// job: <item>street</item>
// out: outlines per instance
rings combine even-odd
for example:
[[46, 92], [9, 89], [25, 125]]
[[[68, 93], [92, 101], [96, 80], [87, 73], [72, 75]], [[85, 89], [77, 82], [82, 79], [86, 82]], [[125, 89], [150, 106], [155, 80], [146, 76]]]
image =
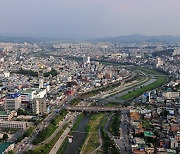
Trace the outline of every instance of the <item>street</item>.
[[129, 112], [128, 110], [124, 110], [123, 112], [122, 110], [122, 114], [120, 126], [120, 139], [115, 139], [115, 143], [119, 146], [120, 150], [121, 153], [126, 154], [130, 154], [131, 152], [131, 146], [129, 140], [129, 115], [128, 117]]

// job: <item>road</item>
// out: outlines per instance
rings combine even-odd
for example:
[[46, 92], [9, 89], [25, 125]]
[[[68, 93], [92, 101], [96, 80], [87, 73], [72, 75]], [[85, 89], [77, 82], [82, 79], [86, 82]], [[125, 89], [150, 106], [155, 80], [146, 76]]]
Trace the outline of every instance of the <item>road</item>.
[[125, 108], [111, 107], [104, 107], [100, 106], [102, 107], [94, 106], [70, 106], [66, 108], [68, 109], [66, 110], [78, 112], [84, 112], [82, 111], [87, 112], [116, 112], [121, 110]]
[[104, 128], [106, 133], [109, 137], [109, 138], [113, 139], [115, 137], [109, 132], [108, 127], [109, 129], [109, 124], [112, 118], [112, 116], [115, 114], [111, 114], [108, 118], [107, 120]]
[[64, 118], [61, 122], [60, 120], [59, 126], [49, 138], [42, 142], [44, 144], [48, 144], [58, 133], [63, 127], [65, 125], [69, 122], [73, 120], [73, 118], [78, 114], [74, 113], [73, 114], [69, 112], [66, 116], [65, 119]]
[[58, 150], [61, 146], [64, 141], [68, 135], [71, 129], [72, 128], [76, 118], [75, 116], [76, 114], [75, 112], [74, 115], [73, 113], [71, 117], [73, 118], [71, 118], [72, 124], [73, 125], [69, 125], [64, 131], [56, 143], [51, 150], [49, 154], [56, 154]]
[[18, 130], [12, 137], [8, 139], [8, 142], [14, 142], [25, 133], [26, 130]]
[[[120, 97], [129, 93], [130, 92], [131, 92], [135, 89], [137, 89], [141, 87], [142, 86], [146, 86], [150, 84], [151, 84], [157, 80], [157, 79], [153, 78], [155, 77], [151, 75], [151, 76], [146, 75], [144, 72], [140, 72], [145, 76], [146, 76], [146, 79], [138, 83], [137, 82], [135, 83], [131, 83], [130, 85], [130, 83], [123, 85], [118, 86], [120, 87], [114, 88], [119, 90], [115, 92], [114, 91], [113, 93], [114, 89], [112, 90], [101, 93], [103, 94], [98, 94], [90, 98], [89, 100], [93, 101], [94, 100], [98, 100], [99, 102], [103, 102], [102, 104], [109, 102], [118, 102], [119, 104], [120, 100], [117, 100], [117, 97]], [[151, 78], [150, 79], [150, 80], [147, 79]], [[87, 99], [88, 101], [88, 98]]]
[[120, 97], [124, 95], [129, 93], [130, 92], [131, 92], [135, 89], [137, 89], [141, 87], [142, 86], [146, 86], [156, 81], [158, 79], [151, 78], [150, 80], [143, 84], [135, 87], [133, 88], [128, 89], [117, 94], [113, 96], [109, 96], [111, 97], [107, 98], [107, 101], [111, 102], [109, 101], [114, 101], [118, 98], [116, 97]]
[[116, 139], [114, 140], [116, 144], [117, 144], [119, 148], [121, 153], [126, 154], [130, 154], [131, 152], [131, 146], [129, 140], [129, 111], [127, 110], [126, 110], [122, 111], [122, 113], [120, 127], [120, 139]]
[[[14, 152], [20, 154], [22, 154], [29, 150], [34, 148], [36, 146], [32, 144], [32, 142], [40, 131], [41, 131], [46, 127], [48, 126], [50, 122], [56, 115], [57, 114], [54, 109], [53, 109], [51, 113], [43, 120], [43, 122], [38, 125], [31, 136], [31, 137], [26, 138], [19, 143], [17, 144], [16, 145]], [[68, 97], [68, 98], [64, 100], [63, 104], [61, 104], [58, 106], [57, 107], [58, 110], [61, 110], [67, 108], [67, 107], [71, 101], [74, 97]], [[53, 137], [52, 135], [51, 139]]]
[[14, 151], [15, 153], [22, 154], [27, 151], [33, 148], [35, 146], [32, 143], [32, 142], [39, 132], [40, 131], [44, 129], [44, 128], [48, 126], [52, 118], [53, 119], [55, 117], [56, 113], [53, 111], [43, 120], [44, 121], [39, 124], [38, 125], [31, 136], [24, 139], [20, 142], [21, 143], [16, 144]]

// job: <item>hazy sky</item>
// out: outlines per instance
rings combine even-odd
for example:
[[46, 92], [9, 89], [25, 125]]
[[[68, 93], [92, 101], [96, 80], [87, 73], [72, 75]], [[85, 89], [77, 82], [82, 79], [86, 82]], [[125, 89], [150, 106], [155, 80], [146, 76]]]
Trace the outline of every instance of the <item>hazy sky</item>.
[[180, 0], [0, 0], [0, 33], [25, 34], [31, 36], [45, 36], [49, 37], [72, 38], [93, 38], [102, 37], [123, 35], [127, 35], [136, 33], [152, 35], [161, 35], [163, 34], [180, 35]]

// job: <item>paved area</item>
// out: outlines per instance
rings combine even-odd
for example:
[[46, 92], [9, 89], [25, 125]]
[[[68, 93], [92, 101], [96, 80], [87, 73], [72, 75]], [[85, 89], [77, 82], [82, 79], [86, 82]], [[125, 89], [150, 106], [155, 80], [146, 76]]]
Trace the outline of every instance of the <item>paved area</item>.
[[[65, 129], [63, 133], [58, 140], [51, 150], [49, 154], [56, 154], [58, 150], [61, 146], [64, 141], [68, 135], [73, 125], [73, 124], [70, 126], [70, 125]], [[75, 114], [76, 113], [72, 114], [70, 120], [71, 118], [72, 123], [73, 123], [74, 123], [76, 118], [75, 119]]]
[[59, 126], [51, 136], [43, 142], [41, 143], [45, 144], [48, 144], [58, 133], [63, 127], [64, 125], [73, 120], [73, 118], [77, 115], [75, 113], [71, 114], [73, 113], [68, 113], [65, 118], [65, 120], [64, 118], [61, 122], [60, 120]]
[[28, 137], [22, 140], [20, 143], [16, 144], [16, 146], [14, 150], [14, 153], [22, 154], [29, 150], [33, 148], [35, 146], [32, 143], [32, 142], [37, 135], [39, 131], [43, 130], [43, 129], [49, 125], [50, 120], [54, 118], [56, 114], [53, 110], [51, 113], [52, 114], [50, 114], [45, 118], [43, 122], [38, 125], [31, 136], [32, 137]]
[[129, 111], [127, 110], [123, 111], [122, 110], [122, 114], [120, 126], [120, 139], [115, 139], [115, 143], [117, 144], [119, 148], [121, 153], [126, 154], [130, 154], [131, 152], [131, 146], [129, 140], [129, 117], [128, 115]]

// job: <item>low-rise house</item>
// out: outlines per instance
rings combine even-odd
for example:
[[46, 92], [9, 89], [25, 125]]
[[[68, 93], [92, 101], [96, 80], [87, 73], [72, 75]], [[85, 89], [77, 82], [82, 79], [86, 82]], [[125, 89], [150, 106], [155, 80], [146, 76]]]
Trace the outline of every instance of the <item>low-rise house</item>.
[[146, 154], [154, 154], [155, 150], [154, 147], [147, 147], [145, 148]]
[[0, 111], [0, 119], [3, 120], [9, 121], [10, 120], [15, 116], [17, 116], [17, 112], [15, 111]]
[[176, 149], [174, 148], [178, 147], [178, 140], [177, 142], [176, 138], [171, 138], [170, 141], [171, 141], [170, 146], [171, 149]]

